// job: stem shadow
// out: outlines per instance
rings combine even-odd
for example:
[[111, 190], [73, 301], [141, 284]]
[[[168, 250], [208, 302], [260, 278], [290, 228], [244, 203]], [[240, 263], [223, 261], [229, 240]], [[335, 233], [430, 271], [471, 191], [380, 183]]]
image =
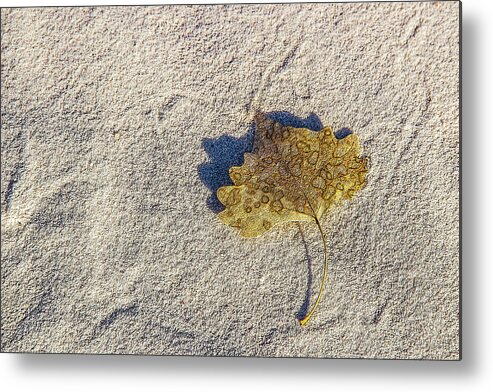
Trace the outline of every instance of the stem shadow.
[[307, 315], [308, 311], [309, 304], [311, 296], [311, 291], [313, 275], [312, 270], [312, 261], [311, 257], [309, 253], [308, 246], [304, 236], [301, 224], [298, 223], [299, 230], [303, 244], [305, 248], [305, 257], [307, 261], [308, 270], [307, 275], [307, 288], [304, 300], [300, 308], [296, 314], [296, 318], [299, 320], [303, 319]]

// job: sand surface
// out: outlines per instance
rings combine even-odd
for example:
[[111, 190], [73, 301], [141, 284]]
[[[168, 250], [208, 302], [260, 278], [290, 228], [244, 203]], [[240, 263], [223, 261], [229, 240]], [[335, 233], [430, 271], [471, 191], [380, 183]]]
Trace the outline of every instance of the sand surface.
[[[459, 359], [459, 3], [408, 3], [66, 8], [2, 10], [1, 247], [2, 351], [260, 356], [284, 356]], [[286, 122], [316, 128], [325, 125], [350, 128], [358, 135], [371, 162], [367, 185], [355, 198], [325, 216], [322, 223], [328, 239], [330, 255], [329, 280], [319, 310], [304, 330], [296, 320], [314, 300], [322, 272], [323, 248], [314, 223], [287, 223], [255, 239], [244, 239], [216, 218], [220, 206], [212, 192], [228, 181], [228, 166], [240, 163], [243, 152], [252, 144], [252, 116], [256, 107]]]

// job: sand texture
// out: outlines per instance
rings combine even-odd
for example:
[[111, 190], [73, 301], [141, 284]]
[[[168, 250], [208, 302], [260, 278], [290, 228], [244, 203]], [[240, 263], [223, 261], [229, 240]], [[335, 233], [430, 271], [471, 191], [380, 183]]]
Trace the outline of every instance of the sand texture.
[[[2, 351], [178, 355], [459, 359], [459, 2], [322, 4], [2, 9], [1, 108], [1, 280]], [[305, 329], [296, 322], [313, 302], [320, 283], [324, 251], [315, 223], [285, 223], [254, 239], [245, 239], [216, 218], [221, 206], [213, 193], [228, 182], [228, 167], [241, 164], [243, 152], [251, 146], [255, 108], [287, 123], [318, 129], [323, 125], [349, 128], [358, 135], [370, 164], [367, 185], [350, 201], [325, 215], [322, 221], [329, 245], [329, 280], [319, 308]]]

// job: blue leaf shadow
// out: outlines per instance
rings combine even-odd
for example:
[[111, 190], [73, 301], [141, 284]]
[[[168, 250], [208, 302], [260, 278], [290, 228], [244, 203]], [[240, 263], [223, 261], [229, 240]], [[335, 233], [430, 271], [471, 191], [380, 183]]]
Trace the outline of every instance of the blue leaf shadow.
[[[229, 176], [229, 168], [233, 166], [241, 166], [244, 160], [243, 156], [245, 152], [252, 152], [255, 130], [255, 125], [253, 122], [246, 134], [240, 138], [236, 138], [228, 135], [223, 135], [215, 139], [205, 137], [202, 141], [202, 146], [208, 155], [209, 161], [199, 165], [198, 170], [198, 174], [200, 179], [212, 193], [207, 202], [208, 207], [213, 211], [217, 213], [225, 209], [217, 197], [217, 191], [220, 187], [234, 184]], [[267, 117], [285, 126], [289, 126], [299, 128], [307, 128], [314, 131], [319, 131], [324, 127], [316, 114], [311, 113], [304, 119], [294, 115], [286, 111], [274, 111], [266, 113]], [[339, 140], [352, 133], [349, 129], [343, 128], [334, 134]]]
[[229, 176], [229, 168], [233, 166], [241, 166], [243, 163], [243, 156], [245, 152], [251, 152], [253, 146], [254, 132], [254, 125], [251, 125], [246, 135], [239, 138], [235, 138], [228, 135], [223, 135], [216, 139], [206, 138], [202, 139], [202, 146], [207, 153], [209, 158], [209, 162], [200, 164], [198, 168], [198, 174], [200, 179], [212, 193], [207, 202], [208, 207], [213, 211], [217, 213], [225, 209], [217, 197], [217, 191], [220, 187], [228, 185], [234, 185]]
[[292, 114], [286, 111], [266, 112], [266, 116], [272, 120], [277, 122], [285, 126], [289, 126], [297, 128], [307, 128], [314, 131], [319, 131], [324, 127], [320, 119], [316, 114], [312, 113], [309, 114], [305, 120]]

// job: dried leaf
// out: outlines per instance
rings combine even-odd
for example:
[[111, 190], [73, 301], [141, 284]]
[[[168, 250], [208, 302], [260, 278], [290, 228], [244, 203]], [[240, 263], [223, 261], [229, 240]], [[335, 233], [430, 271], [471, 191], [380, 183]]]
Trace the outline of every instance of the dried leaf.
[[288, 221], [312, 221], [316, 218], [320, 219], [325, 212], [344, 199], [349, 199], [364, 186], [367, 169], [367, 159], [359, 157], [360, 149], [358, 137], [354, 133], [342, 139], [336, 138], [331, 127], [325, 127], [319, 133], [308, 129], [284, 126], [267, 118], [261, 112], [255, 115], [256, 129], [253, 152], [244, 154], [244, 164], [239, 167], [231, 167], [229, 172], [234, 185], [221, 187], [217, 192], [218, 199], [227, 208], [218, 215], [224, 223], [240, 229], [240, 234], [245, 237], [257, 237], [277, 224]]
[[361, 158], [359, 141], [356, 135], [351, 134], [341, 139], [336, 138], [331, 127], [325, 127], [319, 133], [307, 129], [284, 126], [268, 118], [263, 114], [258, 112], [255, 117], [256, 129], [253, 152], [244, 154], [244, 165], [237, 167], [231, 167], [229, 173], [234, 185], [221, 187], [217, 192], [218, 199], [227, 208], [218, 215], [222, 222], [240, 229], [240, 234], [245, 237], [257, 237], [281, 222], [294, 221], [313, 221], [317, 224], [324, 244], [325, 256], [322, 283], [315, 303], [309, 313], [299, 321], [302, 326], [306, 325], [319, 303], [324, 287], [328, 263], [327, 243], [319, 220], [325, 212], [342, 200], [349, 199], [364, 186], [367, 169], [367, 158]]

